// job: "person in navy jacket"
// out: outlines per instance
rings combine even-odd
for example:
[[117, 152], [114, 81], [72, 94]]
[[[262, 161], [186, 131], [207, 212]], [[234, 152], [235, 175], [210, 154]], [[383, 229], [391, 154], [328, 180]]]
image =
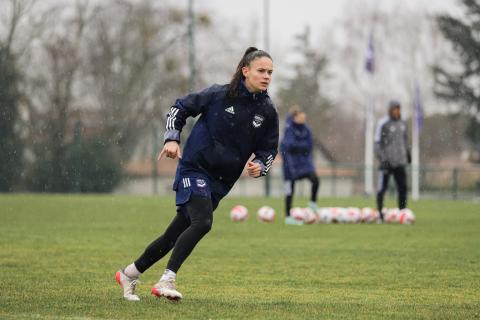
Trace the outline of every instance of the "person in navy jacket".
[[294, 219], [290, 215], [295, 187], [295, 181], [303, 179], [309, 179], [311, 183], [311, 194], [309, 203], [309, 207], [315, 211], [318, 209], [316, 203], [319, 186], [319, 179], [315, 171], [312, 154], [313, 148], [313, 140], [311, 132], [306, 123], [306, 113], [300, 110], [299, 106], [293, 106], [291, 111], [287, 117], [284, 134], [280, 147], [283, 160], [283, 173], [285, 184], [285, 208], [286, 214], [285, 223], [290, 224], [297, 225], [302, 223]]
[[[177, 100], [168, 113], [163, 148], [159, 154], [159, 160], [164, 156], [174, 159], [179, 158], [173, 189], [176, 193], [177, 213], [163, 234], [149, 245], [138, 259], [116, 274], [117, 282], [124, 288], [124, 297], [128, 300], [135, 301], [140, 299], [134, 292], [139, 275], [149, 268], [173, 249], [165, 271], [160, 280], [152, 289], [152, 294], [172, 300], [178, 300], [183, 297], [176, 289], [175, 281], [178, 270], [197, 244], [211, 229], [214, 211], [222, 198], [226, 196], [245, 168], [250, 177], [258, 178], [267, 174], [277, 153], [278, 139], [278, 114], [267, 92], [272, 77], [273, 61], [267, 52], [250, 47], [243, 56], [230, 83], [225, 85], [215, 85]], [[180, 147], [180, 137], [187, 118], [200, 116], [189, 135], [182, 153]]]

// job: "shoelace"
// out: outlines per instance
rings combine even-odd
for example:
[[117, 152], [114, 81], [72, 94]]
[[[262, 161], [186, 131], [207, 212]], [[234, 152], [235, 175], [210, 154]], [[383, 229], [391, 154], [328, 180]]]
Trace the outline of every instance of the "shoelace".
[[129, 289], [131, 290], [131, 294], [134, 294], [136, 285], [141, 282], [137, 279], [133, 280], [129, 283]]
[[169, 289], [176, 290], [175, 280], [165, 280], [167, 281], [162, 281], [162, 284]]

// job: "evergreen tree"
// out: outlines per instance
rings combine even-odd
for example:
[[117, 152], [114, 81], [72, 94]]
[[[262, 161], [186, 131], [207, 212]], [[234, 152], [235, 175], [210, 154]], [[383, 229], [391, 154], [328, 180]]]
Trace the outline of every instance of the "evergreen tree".
[[434, 71], [436, 86], [435, 93], [440, 97], [447, 100], [459, 102], [462, 107], [462, 112], [469, 116], [468, 125], [465, 133], [476, 151], [480, 153], [480, 92], [479, 88], [480, 78], [480, 2], [477, 0], [462, 0], [462, 5], [466, 14], [461, 18], [445, 15], [441, 15], [437, 17], [437, 23], [444, 37], [452, 43], [454, 49], [457, 54], [462, 66], [461, 71], [451, 71], [446, 68], [439, 66], [434, 66]]

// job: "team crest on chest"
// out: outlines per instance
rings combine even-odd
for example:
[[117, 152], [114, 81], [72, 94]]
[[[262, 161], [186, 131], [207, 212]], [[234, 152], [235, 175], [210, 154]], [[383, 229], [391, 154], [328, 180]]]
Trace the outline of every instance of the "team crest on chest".
[[197, 186], [201, 188], [205, 187], [207, 185], [205, 180], [201, 179], [197, 179], [196, 182]]
[[235, 113], [234, 106], [230, 106], [225, 109], [226, 112], [231, 114], [234, 115], [235, 115]]
[[258, 128], [262, 125], [265, 118], [261, 115], [256, 114], [253, 119], [252, 123], [254, 127], [254, 128]]

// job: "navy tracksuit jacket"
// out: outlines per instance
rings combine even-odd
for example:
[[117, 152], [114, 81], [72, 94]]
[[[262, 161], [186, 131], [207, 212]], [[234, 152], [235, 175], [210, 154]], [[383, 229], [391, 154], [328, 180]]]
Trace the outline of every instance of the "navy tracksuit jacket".
[[[178, 192], [178, 186], [185, 177], [207, 179], [210, 183], [213, 200], [217, 202], [227, 194], [241, 174], [252, 153], [256, 156], [253, 161], [260, 163], [262, 167], [262, 175], [266, 175], [270, 168], [277, 153], [278, 139], [278, 116], [275, 108], [267, 92], [250, 93], [241, 81], [238, 89], [239, 95], [235, 98], [226, 98], [228, 85], [215, 85], [177, 100], [170, 110], [167, 116], [166, 132], [164, 137], [165, 142], [173, 140], [180, 142], [180, 133], [189, 116], [194, 117], [201, 115], [195, 124], [183, 150], [183, 154], [178, 165], [173, 189]], [[181, 204], [177, 195], [177, 205]]]
[[306, 177], [310, 173], [315, 172], [312, 155], [313, 147], [313, 140], [311, 132], [307, 125], [303, 124], [297, 124], [289, 117], [287, 119], [284, 134], [281, 144], [281, 150], [283, 161], [283, 172], [285, 180], [295, 180]]

